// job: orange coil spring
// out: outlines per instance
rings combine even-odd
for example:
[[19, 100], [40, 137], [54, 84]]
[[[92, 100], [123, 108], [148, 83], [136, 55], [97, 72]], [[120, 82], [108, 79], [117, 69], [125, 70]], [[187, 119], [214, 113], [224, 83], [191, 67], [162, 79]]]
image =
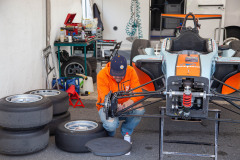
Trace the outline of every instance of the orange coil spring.
[[186, 107], [191, 107], [192, 95], [192, 94], [189, 95], [183, 94], [183, 106]]

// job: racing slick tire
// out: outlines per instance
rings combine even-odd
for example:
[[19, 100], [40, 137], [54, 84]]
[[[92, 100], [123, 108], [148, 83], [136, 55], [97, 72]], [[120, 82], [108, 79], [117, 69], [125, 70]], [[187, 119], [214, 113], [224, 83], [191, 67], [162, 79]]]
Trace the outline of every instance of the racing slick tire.
[[49, 132], [48, 127], [45, 126], [34, 130], [22, 131], [13, 131], [7, 130], [0, 128], [0, 152], [1, 154], [10, 155], [22, 155], [34, 153], [42, 150], [47, 147], [49, 140]]
[[39, 94], [46, 97], [50, 99], [53, 105], [53, 115], [59, 115], [64, 113], [68, 111], [69, 105], [69, 97], [67, 93], [67, 92], [59, 90], [49, 89], [37, 89], [39, 90], [34, 90], [26, 92], [26, 94]]
[[70, 112], [68, 110], [67, 112], [60, 115], [57, 115], [53, 116], [53, 117], [52, 121], [48, 124], [49, 128], [49, 131], [51, 136], [55, 135], [55, 131], [56, 131], [58, 125], [63, 122], [65, 121], [69, 121], [71, 118]]
[[1, 99], [0, 100], [0, 126], [4, 128], [18, 130], [23, 130], [32, 128], [36, 128], [47, 124], [52, 120], [53, 112], [53, 107], [51, 102], [52, 101], [47, 98], [41, 95], [27, 94], [21, 94], [17, 95], [13, 95], [5, 97]]
[[57, 147], [67, 152], [78, 153], [82, 153], [89, 152], [89, 151], [85, 146], [86, 143], [91, 140], [94, 139], [107, 136], [107, 134], [101, 123], [95, 121], [89, 120], [76, 120], [74, 121], [67, 121], [60, 124], [57, 128], [55, 135], [55, 142]]

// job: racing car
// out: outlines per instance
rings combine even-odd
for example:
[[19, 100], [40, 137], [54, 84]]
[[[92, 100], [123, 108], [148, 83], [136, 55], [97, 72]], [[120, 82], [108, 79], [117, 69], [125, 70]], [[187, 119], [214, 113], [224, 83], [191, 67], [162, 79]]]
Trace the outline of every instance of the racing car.
[[[107, 96], [106, 94], [104, 103], [99, 104], [104, 106], [104, 110], [107, 118], [121, 116], [128, 112], [137, 108], [134, 106], [149, 98], [154, 97], [158, 99], [150, 104], [145, 105], [145, 107], [162, 100], [166, 100], [166, 115], [173, 117], [194, 118], [206, 118], [208, 115], [209, 102], [215, 99], [221, 99], [228, 102], [240, 110], [240, 107], [234, 102], [240, 100], [239, 94], [240, 84], [240, 59], [239, 55], [240, 47], [240, 41], [233, 41], [227, 46], [218, 46], [214, 39], [207, 39], [199, 36], [199, 28], [198, 19], [203, 15], [195, 15], [192, 13], [188, 13], [185, 17], [179, 36], [174, 38], [164, 38], [159, 56], [154, 53], [154, 49], [148, 48], [144, 49], [145, 54], [135, 56], [132, 60], [132, 64], [139, 78], [141, 84], [140, 86], [127, 91], [119, 91], [112, 94], [111, 90]], [[117, 100], [121, 98], [133, 97], [136, 96], [144, 96], [144, 98], [130, 106], [121, 110], [117, 110]], [[186, 20], [192, 19], [194, 23], [194, 27], [186, 27]], [[143, 92], [135, 92], [133, 91], [138, 88], [142, 88]]]

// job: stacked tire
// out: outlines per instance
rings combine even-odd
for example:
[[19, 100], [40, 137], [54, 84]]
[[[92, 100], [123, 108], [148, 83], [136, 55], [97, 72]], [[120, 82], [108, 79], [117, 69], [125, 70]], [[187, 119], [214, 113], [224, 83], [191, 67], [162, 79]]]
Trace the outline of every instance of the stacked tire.
[[100, 138], [108, 135], [103, 127], [102, 123], [90, 120], [75, 120], [71, 121], [70, 114], [68, 110], [69, 106], [69, 98], [67, 93], [63, 91], [51, 89], [46, 90], [42, 89], [38, 89], [40, 90], [34, 90], [26, 92], [29, 95], [33, 95], [40, 96], [44, 97], [50, 101], [52, 105], [53, 111], [51, 112], [53, 117], [51, 121], [48, 125], [50, 131], [50, 135], [55, 135], [55, 142], [57, 147], [65, 151], [69, 152], [80, 153], [89, 152], [89, 151], [85, 146], [86, 143], [91, 140], [96, 138]]
[[19, 95], [14, 95], [5, 97], [0, 100], [0, 127], [1, 125], [0, 132], [0, 153], [8, 155], [23, 155], [33, 153], [42, 150], [47, 147], [49, 140], [49, 130], [46, 125], [52, 120], [53, 111], [53, 107], [51, 101], [47, 98], [40, 95], [23, 94]]
[[37, 95], [41, 95], [48, 98], [51, 102], [53, 106], [53, 116], [52, 120], [48, 125], [50, 131], [50, 135], [55, 135], [55, 131], [58, 125], [63, 122], [71, 119], [70, 112], [68, 111], [69, 107], [69, 99], [68, 95], [65, 91], [50, 89], [41, 89], [37, 90], [33, 90], [25, 93], [30, 94]]

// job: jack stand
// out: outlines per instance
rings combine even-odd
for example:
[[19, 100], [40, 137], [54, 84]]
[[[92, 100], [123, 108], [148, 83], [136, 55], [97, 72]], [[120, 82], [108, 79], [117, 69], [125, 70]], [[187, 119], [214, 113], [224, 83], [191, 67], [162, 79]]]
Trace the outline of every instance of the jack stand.
[[[163, 160], [163, 156], [166, 155], [172, 155], [191, 156], [198, 157], [213, 158], [214, 160], [218, 160], [218, 141], [219, 125], [219, 121], [216, 120], [215, 123], [215, 140], [214, 145], [215, 149], [214, 151], [214, 155], [204, 154], [185, 153], [177, 152], [171, 152], [163, 151], [163, 145], [164, 141], [163, 141], [164, 123], [165, 107], [161, 107], [161, 116], [159, 120], [159, 160]], [[215, 114], [215, 119], [219, 119], [220, 117], [220, 113], [221, 111], [217, 109], [212, 109], [214, 110], [209, 110], [209, 112], [214, 112]], [[187, 143], [189, 144], [203, 144], [198, 142], [191, 143]], [[179, 142], [175, 141], [175, 143], [181, 143], [180, 140]], [[185, 143], [182, 143], [183, 144], [187, 144], [185, 141]]]
[[[69, 105], [73, 106], [73, 108], [77, 107], [78, 106], [85, 107], [81, 100], [79, 95], [78, 94], [75, 89], [75, 86], [73, 85], [71, 85], [66, 92], [68, 93], [69, 97]], [[73, 100], [77, 100], [74, 105], [72, 101]]]

